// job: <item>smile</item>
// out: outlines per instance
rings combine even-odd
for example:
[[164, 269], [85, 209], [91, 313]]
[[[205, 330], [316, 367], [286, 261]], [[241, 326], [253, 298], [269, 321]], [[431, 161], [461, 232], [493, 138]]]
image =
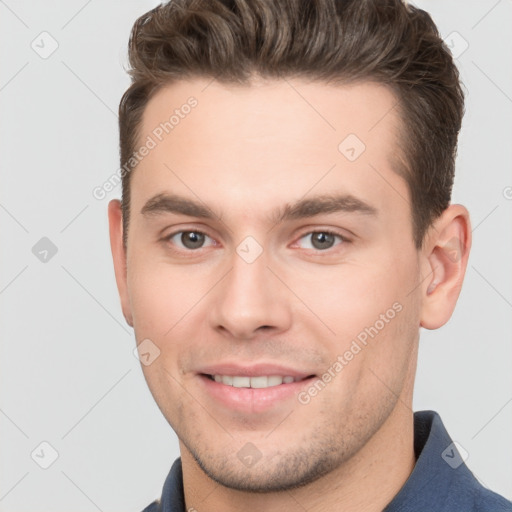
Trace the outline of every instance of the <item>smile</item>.
[[278, 386], [284, 384], [290, 384], [304, 379], [298, 377], [273, 375], [269, 376], [242, 376], [220, 375], [209, 375], [210, 379], [214, 380], [215, 382], [220, 383], [237, 388], [248, 388], [261, 389]]

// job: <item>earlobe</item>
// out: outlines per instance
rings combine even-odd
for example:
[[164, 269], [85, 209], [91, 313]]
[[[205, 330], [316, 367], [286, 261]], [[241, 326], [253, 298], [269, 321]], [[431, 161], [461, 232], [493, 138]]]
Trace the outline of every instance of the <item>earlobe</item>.
[[123, 243], [123, 228], [121, 202], [117, 199], [109, 202], [108, 209], [109, 226], [110, 242], [113, 260], [116, 281], [121, 303], [122, 311], [126, 321], [133, 328], [133, 320], [128, 293], [127, 278], [127, 265], [126, 250]]
[[437, 329], [446, 323], [452, 314], [461, 290], [471, 246], [471, 232], [469, 214], [466, 208], [460, 205], [450, 205], [436, 221], [429, 231], [423, 257], [423, 273], [426, 277], [422, 289], [422, 304], [420, 326], [429, 329]]

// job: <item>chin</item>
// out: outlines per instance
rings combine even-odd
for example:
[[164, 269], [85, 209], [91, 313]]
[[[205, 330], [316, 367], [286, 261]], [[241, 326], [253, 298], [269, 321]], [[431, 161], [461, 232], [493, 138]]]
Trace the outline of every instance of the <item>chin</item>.
[[[307, 449], [299, 448], [290, 448], [290, 453], [279, 452], [271, 455], [259, 452], [259, 459], [257, 455], [247, 466], [243, 461], [244, 457], [239, 455], [243, 449], [228, 457], [224, 454], [202, 456], [189, 449], [189, 451], [198, 465], [208, 477], [222, 486], [239, 491], [257, 493], [264, 493], [281, 492], [302, 487], [313, 482], [332, 471], [342, 464], [346, 457], [343, 453], [332, 449], [332, 444], [324, 446], [311, 446]], [[254, 445], [250, 445], [256, 453]]]

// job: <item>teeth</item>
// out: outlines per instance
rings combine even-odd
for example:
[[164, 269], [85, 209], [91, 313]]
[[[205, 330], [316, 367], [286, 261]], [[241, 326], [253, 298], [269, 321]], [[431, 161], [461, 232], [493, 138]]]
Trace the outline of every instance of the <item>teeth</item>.
[[269, 387], [268, 382], [268, 377], [266, 376], [259, 376], [255, 377], [251, 377], [250, 382], [250, 386], [253, 388], [265, 388]]
[[232, 386], [233, 384], [233, 377], [231, 376], [222, 376], [222, 380], [223, 384], [230, 385]]
[[251, 388], [260, 389], [277, 386], [283, 384], [289, 384], [302, 379], [299, 378], [295, 379], [293, 376], [256, 376], [252, 377], [246, 376], [238, 376], [212, 375], [215, 382], [221, 383], [238, 388]]
[[251, 381], [250, 377], [244, 376], [234, 376], [232, 379], [232, 383], [233, 387], [241, 388], [242, 387], [250, 387], [251, 385]]
[[268, 386], [274, 386], [279, 385], [283, 383], [283, 377], [279, 376], [269, 376], [268, 379]]

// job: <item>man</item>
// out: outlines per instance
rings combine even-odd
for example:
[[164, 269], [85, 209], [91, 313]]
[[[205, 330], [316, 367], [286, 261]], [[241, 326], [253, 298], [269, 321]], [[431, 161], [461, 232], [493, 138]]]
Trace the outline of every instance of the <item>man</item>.
[[463, 206], [450, 203], [457, 138], [464, 108], [457, 70], [429, 15], [397, 0], [197, 0], [176, 0], [153, 9], [135, 22], [130, 41], [131, 84], [120, 103], [120, 134], [123, 198], [109, 203], [111, 243], [123, 314], [134, 329], [146, 379], [157, 404], [179, 438], [181, 457], [173, 464], [160, 498], [145, 511], [404, 511], [512, 511], [512, 504], [479, 484], [465, 464], [436, 413], [411, 411], [420, 327], [436, 329], [448, 322], [459, 296], [471, 246], [470, 216]]

